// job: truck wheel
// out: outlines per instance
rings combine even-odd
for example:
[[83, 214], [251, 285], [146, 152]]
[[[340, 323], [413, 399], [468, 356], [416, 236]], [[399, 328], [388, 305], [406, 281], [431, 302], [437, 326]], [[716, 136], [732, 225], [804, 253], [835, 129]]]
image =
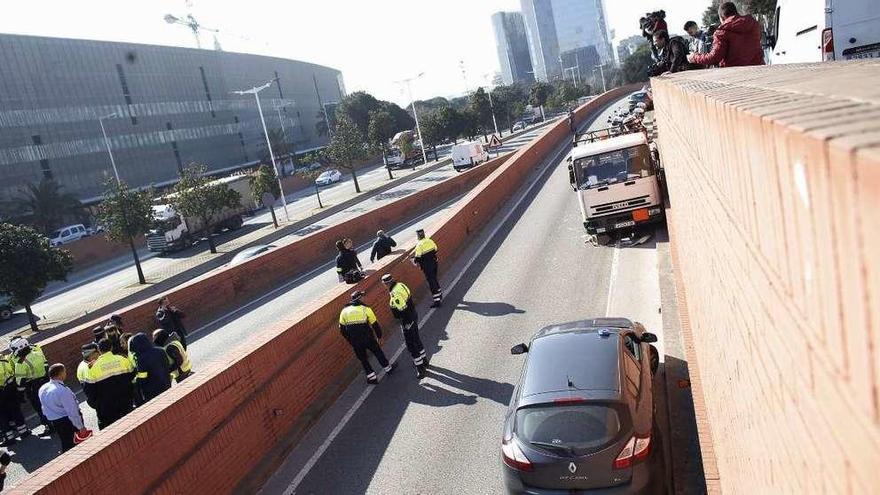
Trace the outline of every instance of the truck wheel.
[[4, 307], [0, 308], [0, 320], [4, 320], [3, 321], [7, 320], [11, 318], [13, 314], [12, 310], [8, 307]]

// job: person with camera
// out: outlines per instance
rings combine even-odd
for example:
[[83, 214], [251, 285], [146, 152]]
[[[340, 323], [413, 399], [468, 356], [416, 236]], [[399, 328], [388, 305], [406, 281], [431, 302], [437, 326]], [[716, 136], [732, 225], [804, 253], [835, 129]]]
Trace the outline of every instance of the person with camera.
[[665, 19], [665, 11], [661, 10], [655, 12], [647, 13], [644, 17], [640, 18], [640, 27], [642, 30], [642, 36], [646, 38], [652, 51], [652, 58], [655, 62], [659, 60], [659, 49], [653, 42], [653, 34], [659, 31], [667, 31], [668, 29]]

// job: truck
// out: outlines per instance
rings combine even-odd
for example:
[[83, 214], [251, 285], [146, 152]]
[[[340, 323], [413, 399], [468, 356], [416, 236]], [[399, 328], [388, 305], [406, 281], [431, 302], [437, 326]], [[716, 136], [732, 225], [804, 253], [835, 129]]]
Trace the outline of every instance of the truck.
[[615, 127], [586, 132], [575, 136], [572, 149], [567, 157], [570, 183], [572, 188], [577, 194], [584, 226], [588, 234], [606, 234], [623, 229], [660, 221], [664, 218], [663, 198], [661, 190], [659, 160], [655, 150], [650, 145], [647, 132], [641, 125], [635, 128]]
[[[390, 141], [390, 147], [386, 157], [386, 162], [389, 168], [405, 168], [414, 164], [419, 164], [423, 162], [423, 157], [420, 144], [415, 138], [415, 133], [410, 130], [404, 130], [397, 133]], [[408, 140], [411, 144], [409, 152], [404, 156], [399, 143], [404, 139]]]
[[771, 23], [772, 30], [767, 37], [768, 58], [771, 64], [816, 62], [865, 58], [880, 59], [880, 30], [876, 29], [880, 21], [880, 14], [873, 0], [778, 0]]
[[243, 225], [243, 214], [253, 211], [257, 207], [251, 191], [249, 180], [250, 175], [237, 175], [214, 180], [210, 184], [224, 184], [241, 195], [241, 200], [238, 206], [234, 208], [225, 208], [214, 216], [211, 223], [211, 232], [207, 232], [206, 226], [200, 218], [182, 216], [173, 208], [172, 200], [176, 194], [170, 194], [155, 200], [152, 208], [153, 212], [153, 226], [146, 235], [147, 245], [149, 251], [163, 254], [188, 248], [204, 236], [220, 232], [225, 229], [236, 230]]

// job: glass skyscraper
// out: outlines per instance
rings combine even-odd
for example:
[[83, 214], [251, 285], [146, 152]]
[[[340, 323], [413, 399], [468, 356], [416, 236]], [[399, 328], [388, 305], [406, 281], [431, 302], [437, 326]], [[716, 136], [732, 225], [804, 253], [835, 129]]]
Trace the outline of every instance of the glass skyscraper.
[[531, 60], [525, 26], [522, 14], [518, 12], [498, 12], [492, 15], [492, 20], [503, 83], [508, 85], [517, 82], [530, 82], [534, 80]]
[[533, 68], [536, 79], [546, 81], [562, 77], [581, 79], [589, 75], [596, 64], [613, 62], [605, 15], [604, 0], [520, 0], [527, 33]]

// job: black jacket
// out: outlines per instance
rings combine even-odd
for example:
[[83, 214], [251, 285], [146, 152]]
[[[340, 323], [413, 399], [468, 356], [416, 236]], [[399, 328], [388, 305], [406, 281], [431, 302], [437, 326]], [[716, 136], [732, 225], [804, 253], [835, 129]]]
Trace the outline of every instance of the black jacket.
[[[86, 394], [89, 399], [89, 403], [96, 411], [99, 421], [104, 425], [121, 417], [131, 411], [134, 394], [132, 381], [134, 376], [134, 371], [108, 375], [100, 371], [105, 360], [102, 355], [92, 366], [91, 371], [93, 375], [100, 374], [99, 379], [91, 384], [91, 390]], [[128, 357], [123, 357], [111, 352], [113, 359], [128, 361]]]
[[689, 49], [683, 38], [679, 36], [673, 36], [668, 40], [667, 45], [658, 53], [659, 61], [650, 68], [649, 75], [653, 77], [668, 72], [674, 73], [687, 70], [691, 67], [687, 60]]
[[389, 236], [381, 236], [376, 239], [373, 244], [370, 259], [371, 263], [376, 259], [380, 259], [391, 253], [393, 247], [396, 247], [396, 242]]
[[150, 400], [171, 387], [170, 371], [166, 352], [161, 348], [155, 346], [146, 334], [138, 333], [131, 338], [130, 349], [136, 360], [137, 386], [140, 401], [145, 402]]
[[187, 334], [185, 327], [183, 323], [184, 313], [178, 308], [171, 306], [157, 309], [156, 318], [158, 325], [169, 334], [177, 334], [185, 349], [187, 346], [187, 342], [186, 338]]
[[339, 252], [336, 259], [337, 272], [342, 275], [355, 269], [362, 270], [362, 266], [357, 256], [357, 254], [354, 250], [344, 249]]

